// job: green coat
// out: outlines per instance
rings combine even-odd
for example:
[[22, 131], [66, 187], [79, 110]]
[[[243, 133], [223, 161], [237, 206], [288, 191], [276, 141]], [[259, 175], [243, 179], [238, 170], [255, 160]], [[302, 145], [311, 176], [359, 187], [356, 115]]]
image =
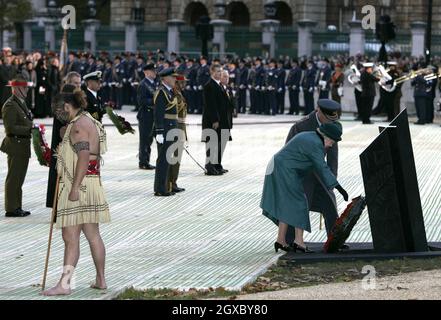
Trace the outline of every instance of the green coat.
[[26, 105], [19, 100], [16, 96], [12, 95], [5, 103], [2, 109], [2, 114], [6, 135], [1, 145], [0, 150], [10, 156], [16, 156], [31, 157], [31, 129], [33, 124], [32, 120], [32, 116]]
[[339, 184], [324, 159], [325, 155], [325, 151], [323, 142], [316, 132], [303, 132], [298, 134], [277, 153], [270, 162], [268, 166], [265, 178], [262, 197], [260, 206], [263, 210], [263, 214], [277, 224], [280, 221], [292, 226], [311, 232], [308, 203], [305, 194], [303, 183], [305, 176], [314, 169], [322, 180], [325, 186], [330, 190]]

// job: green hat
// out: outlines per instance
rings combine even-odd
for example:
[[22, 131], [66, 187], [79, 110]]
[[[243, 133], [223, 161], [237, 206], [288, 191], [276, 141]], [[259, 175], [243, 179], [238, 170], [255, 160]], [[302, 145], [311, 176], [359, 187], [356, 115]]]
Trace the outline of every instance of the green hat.
[[342, 133], [342, 125], [338, 122], [333, 122], [329, 123], [326, 123], [321, 125], [319, 128], [320, 133], [325, 136], [337, 142], [343, 140], [341, 139]]

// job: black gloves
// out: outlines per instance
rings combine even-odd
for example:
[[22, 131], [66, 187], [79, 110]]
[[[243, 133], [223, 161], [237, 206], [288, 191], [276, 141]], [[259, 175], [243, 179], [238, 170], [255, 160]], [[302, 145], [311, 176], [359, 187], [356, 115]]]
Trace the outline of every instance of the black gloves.
[[338, 185], [336, 188], [343, 197], [345, 201], [348, 201], [349, 200], [349, 196], [348, 193], [344, 190], [342, 186]]

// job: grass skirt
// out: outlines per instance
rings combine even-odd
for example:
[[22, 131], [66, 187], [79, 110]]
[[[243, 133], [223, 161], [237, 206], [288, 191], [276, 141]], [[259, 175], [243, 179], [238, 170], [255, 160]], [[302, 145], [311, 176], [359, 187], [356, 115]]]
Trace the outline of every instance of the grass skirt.
[[57, 209], [57, 216], [56, 227], [60, 228], [90, 223], [103, 223], [110, 222], [109, 206], [106, 200], [104, 190], [101, 184], [101, 178], [97, 175], [87, 175], [83, 181], [79, 193], [79, 201], [71, 201], [68, 199], [71, 188], [71, 184], [60, 181], [58, 202]]

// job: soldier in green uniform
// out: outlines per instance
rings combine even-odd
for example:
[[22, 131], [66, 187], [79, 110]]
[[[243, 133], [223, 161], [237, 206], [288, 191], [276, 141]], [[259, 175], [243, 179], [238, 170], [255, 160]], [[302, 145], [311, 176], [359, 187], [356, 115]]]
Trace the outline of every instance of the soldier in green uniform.
[[178, 113], [177, 112], [177, 99], [175, 95], [174, 89], [176, 81], [176, 75], [173, 68], [167, 68], [160, 72], [159, 75], [162, 81], [160, 86], [154, 97], [154, 124], [155, 138], [157, 142], [158, 156], [156, 163], [155, 179], [154, 184], [154, 196], [171, 196], [175, 195], [175, 192], [169, 191], [168, 178], [170, 163], [169, 159], [167, 159], [167, 150], [174, 144], [174, 139], [166, 135], [172, 130], [177, 128]]
[[2, 114], [6, 135], [1, 145], [0, 150], [7, 154], [8, 171], [5, 184], [5, 203], [6, 217], [26, 217], [32, 213], [22, 210], [22, 188], [26, 175], [31, 153], [31, 131], [33, 124], [32, 114], [26, 105], [25, 101], [28, 91], [28, 82], [21, 76], [17, 76], [14, 80], [10, 81], [8, 86], [12, 88], [12, 95], [5, 103], [2, 109]]
[[177, 141], [178, 147], [174, 154], [175, 159], [177, 163], [170, 165], [169, 172], [169, 191], [171, 192], [178, 193], [186, 190], [177, 186], [177, 181], [179, 173], [182, 156], [183, 146], [184, 148], [184, 142], [188, 140], [187, 137], [186, 127], [187, 105], [186, 99], [184, 97], [182, 92], [186, 85], [187, 80], [184, 75], [180, 75], [176, 77], [177, 82], [175, 86], [174, 91], [177, 101], [177, 110], [178, 114], [177, 127], [179, 130], [179, 136]]

